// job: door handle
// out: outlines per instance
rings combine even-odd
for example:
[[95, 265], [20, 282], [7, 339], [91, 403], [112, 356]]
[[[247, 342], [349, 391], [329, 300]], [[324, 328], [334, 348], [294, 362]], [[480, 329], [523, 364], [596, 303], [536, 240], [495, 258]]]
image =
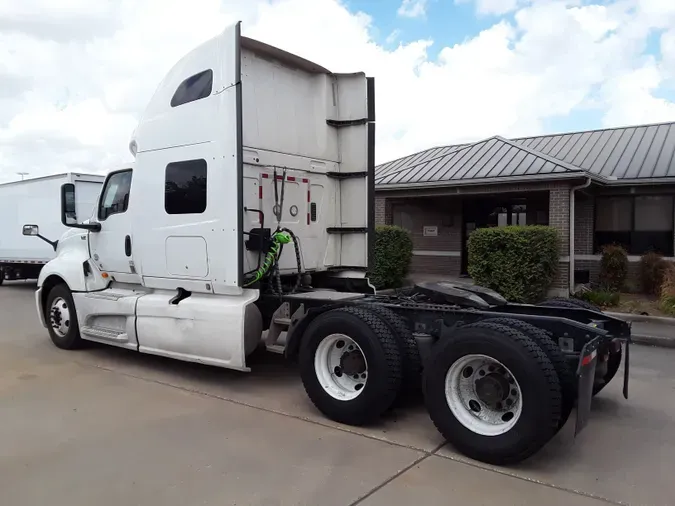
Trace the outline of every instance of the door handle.
[[127, 257], [130, 257], [131, 255], [132, 250], [131, 249], [131, 239], [129, 235], [128, 234], [125, 238], [125, 253]]

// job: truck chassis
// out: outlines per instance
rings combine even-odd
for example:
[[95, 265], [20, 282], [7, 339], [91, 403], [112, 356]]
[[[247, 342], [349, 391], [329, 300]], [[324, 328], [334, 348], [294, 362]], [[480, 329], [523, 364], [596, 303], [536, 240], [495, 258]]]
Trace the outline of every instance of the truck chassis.
[[355, 425], [370, 424], [406, 397], [422, 394], [429, 415], [443, 437], [462, 453], [477, 460], [498, 465], [515, 464], [538, 452], [565, 424], [576, 406], [575, 436], [588, 424], [592, 398], [615, 376], [624, 355], [624, 395], [627, 399], [631, 324], [605, 314], [592, 305], [575, 299], [552, 299], [537, 305], [507, 303], [497, 292], [462, 283], [422, 283], [394, 295], [359, 294], [317, 289], [282, 295], [265, 293], [257, 303], [267, 329], [265, 346], [299, 362], [301, 378], [309, 398], [324, 415], [340, 423]]

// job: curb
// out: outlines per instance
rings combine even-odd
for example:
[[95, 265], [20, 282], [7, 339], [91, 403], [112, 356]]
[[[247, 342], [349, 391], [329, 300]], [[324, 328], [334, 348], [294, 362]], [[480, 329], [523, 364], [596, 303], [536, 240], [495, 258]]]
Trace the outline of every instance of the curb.
[[654, 336], [632, 335], [632, 344], [637, 344], [653, 346], [667, 348], [675, 349], [675, 338]]
[[638, 322], [651, 323], [663, 325], [671, 325], [675, 326], [675, 318], [655, 316], [651, 316], [628, 313], [623, 313], [604, 311], [604, 313], [610, 316], [634, 322]]

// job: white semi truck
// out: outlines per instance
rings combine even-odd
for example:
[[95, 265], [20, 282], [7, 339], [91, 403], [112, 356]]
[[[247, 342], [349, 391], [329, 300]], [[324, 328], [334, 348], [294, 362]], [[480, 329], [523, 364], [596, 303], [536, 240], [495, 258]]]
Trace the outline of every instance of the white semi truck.
[[[478, 287], [448, 283], [424, 283], [396, 296], [376, 295], [367, 278], [374, 244], [374, 80], [361, 73], [338, 74], [285, 51], [240, 35], [237, 23], [182, 57], [164, 78], [147, 107], [129, 144], [135, 159], [131, 167], [108, 174], [93, 219], [83, 224], [62, 213], [62, 222], [72, 228], [58, 241], [57, 256], [42, 269], [35, 298], [38, 315], [56, 346], [71, 350], [90, 340], [136, 351], [248, 372], [247, 356], [263, 346], [298, 361], [302, 382], [311, 401], [326, 417], [350, 425], [373, 423], [405, 395], [423, 395], [431, 418], [446, 439], [467, 455], [486, 462], [505, 464], [521, 461], [539, 450], [563, 425], [576, 405], [577, 432], [586, 424], [592, 397], [616, 375], [623, 356], [628, 360], [629, 325], [575, 300], [551, 300], [535, 306], [507, 303], [498, 293]], [[62, 201], [72, 200], [73, 183], [62, 185]], [[25, 235], [39, 234], [38, 223], [26, 223]]]
[[74, 173], [70, 172], [0, 184], [0, 286], [6, 280], [37, 279], [43, 266], [55, 256], [54, 244], [35, 240], [22, 234], [22, 225], [26, 223], [41, 223], [44, 236], [57, 238], [68, 229], [60, 221], [61, 204], [58, 191], [63, 183], [73, 183], [72, 199], [68, 202], [66, 212], [74, 219], [83, 221], [89, 218], [95, 206], [105, 177], [101, 175]]

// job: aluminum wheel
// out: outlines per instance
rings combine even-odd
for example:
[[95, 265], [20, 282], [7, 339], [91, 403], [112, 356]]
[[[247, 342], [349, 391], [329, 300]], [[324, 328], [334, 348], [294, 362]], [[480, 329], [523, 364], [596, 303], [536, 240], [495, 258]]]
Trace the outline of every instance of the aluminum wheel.
[[472, 354], [462, 357], [453, 363], [446, 375], [445, 382], [445, 393], [448, 406], [458, 421], [474, 433], [485, 436], [496, 436], [506, 433], [514, 427], [520, 417], [522, 410], [522, 394], [518, 383], [510, 371], [498, 361], [485, 355]]
[[324, 338], [318, 346], [315, 354], [314, 365], [316, 376], [323, 389], [332, 397], [339, 400], [348, 401], [352, 400], [360, 395], [366, 385], [368, 374], [368, 368], [366, 359], [362, 350], [356, 342], [348, 336], [343, 334], [330, 334]]
[[52, 303], [50, 309], [50, 323], [55, 334], [59, 337], [64, 337], [67, 335], [70, 328], [70, 310], [67, 302], [64, 298], [58, 297]]

